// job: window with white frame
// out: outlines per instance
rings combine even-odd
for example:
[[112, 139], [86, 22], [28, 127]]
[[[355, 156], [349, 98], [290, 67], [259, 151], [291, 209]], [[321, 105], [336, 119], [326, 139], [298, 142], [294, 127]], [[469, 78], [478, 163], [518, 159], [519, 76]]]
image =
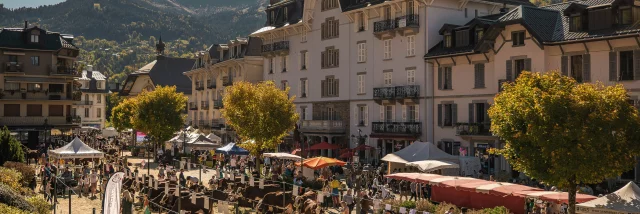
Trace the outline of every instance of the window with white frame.
[[358, 74], [358, 94], [365, 94], [365, 74]]
[[85, 112], [85, 117], [89, 117], [90, 115], [90, 109], [88, 108], [84, 108]]
[[413, 35], [409, 36], [407, 36], [407, 56], [415, 56], [415, 36]]
[[269, 58], [269, 74], [272, 74], [274, 69], [274, 58]]
[[386, 72], [383, 74], [384, 80], [384, 85], [387, 86], [391, 86], [392, 84], [392, 72]]
[[97, 102], [98, 103], [102, 103], [102, 95], [101, 94], [97, 94], [97, 100], [96, 98]]
[[384, 40], [384, 59], [391, 59], [391, 39], [386, 39], [388, 40]]
[[358, 27], [357, 31], [359, 32], [361, 31], [365, 31], [366, 29], [366, 20], [364, 14], [364, 12], [359, 12], [358, 15]]
[[395, 106], [393, 105], [381, 105], [380, 117], [383, 121], [384, 122], [394, 122], [395, 118]]
[[301, 42], [306, 42], [307, 40], [307, 32], [306, 28], [302, 30], [301, 35]]
[[358, 48], [358, 62], [366, 62], [366, 44], [365, 42], [361, 42], [357, 44]]
[[288, 63], [287, 65], [288, 61], [288, 56], [283, 56], [281, 62], [282, 71], [283, 73], [287, 71]]
[[404, 105], [403, 114], [403, 118], [404, 122], [418, 122], [419, 120], [419, 106], [414, 104], [409, 104], [411, 105]]
[[39, 43], [39, 31], [33, 31], [31, 35], [31, 40], [30, 38], [31, 43]]
[[96, 117], [100, 118], [102, 114], [101, 108], [97, 108], [96, 111], [97, 109], [96, 113]]
[[367, 126], [368, 124], [368, 108], [366, 105], [356, 106], [355, 117], [356, 121], [357, 119], [357, 126]]
[[308, 69], [307, 68], [308, 58], [308, 53], [305, 49], [305, 51], [302, 51], [300, 57], [300, 62], [301, 68], [299, 69], [304, 70]]
[[335, 97], [339, 96], [339, 80], [334, 78], [333, 76], [329, 76], [322, 80], [321, 81], [321, 95], [324, 97]]
[[308, 79], [303, 79], [301, 80], [300, 81], [300, 97], [302, 98], [307, 97], [308, 91]]
[[307, 110], [306, 108], [301, 108], [300, 118], [303, 120], [307, 120], [306, 114]]
[[281, 82], [281, 89], [283, 90], [287, 90], [288, 86], [288, 81], [285, 80]]
[[415, 84], [415, 69], [410, 69], [406, 71], [407, 73], [407, 85], [411, 85]]

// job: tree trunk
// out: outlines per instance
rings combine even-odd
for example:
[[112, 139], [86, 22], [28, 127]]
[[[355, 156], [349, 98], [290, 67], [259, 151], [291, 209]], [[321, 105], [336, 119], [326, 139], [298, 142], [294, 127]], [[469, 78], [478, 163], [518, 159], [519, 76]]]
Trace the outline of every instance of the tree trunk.
[[572, 179], [569, 183], [568, 193], [569, 199], [568, 197], [569, 201], [568, 213], [571, 214], [575, 214], [576, 212], [575, 208], [576, 202], [576, 197], [577, 187], [574, 179]]
[[255, 167], [254, 171], [257, 171], [257, 178], [261, 178], [262, 160], [262, 153], [261, 151], [260, 155], [256, 156], [255, 158], [254, 169]]

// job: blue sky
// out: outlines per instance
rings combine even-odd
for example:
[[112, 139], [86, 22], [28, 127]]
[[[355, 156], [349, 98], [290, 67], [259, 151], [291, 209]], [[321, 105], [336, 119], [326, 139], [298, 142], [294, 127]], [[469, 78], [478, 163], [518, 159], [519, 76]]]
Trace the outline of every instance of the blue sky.
[[4, 6], [5, 8], [9, 8], [30, 7], [36, 7], [42, 5], [50, 5], [59, 3], [64, 1], [66, 0], [0, 0], [0, 3], [5, 5]]

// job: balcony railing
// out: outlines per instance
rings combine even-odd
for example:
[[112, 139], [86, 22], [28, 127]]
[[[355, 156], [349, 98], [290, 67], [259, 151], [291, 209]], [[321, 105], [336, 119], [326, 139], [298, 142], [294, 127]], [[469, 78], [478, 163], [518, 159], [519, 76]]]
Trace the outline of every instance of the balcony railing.
[[419, 15], [417, 14], [411, 14], [407, 15], [396, 18], [397, 27], [399, 28], [408, 27], [418, 27], [419, 25]]
[[303, 120], [300, 128], [304, 131], [310, 132], [314, 131], [329, 132], [344, 132], [346, 129], [346, 127], [342, 120]]
[[195, 89], [198, 90], [204, 90], [204, 83], [202, 82], [196, 82], [196, 86]]
[[7, 62], [4, 67], [4, 72], [14, 72], [18, 73], [20, 72], [24, 72], [23, 67], [23, 63], [13, 62]]
[[262, 45], [262, 51], [263, 53], [268, 52], [274, 51], [273, 50], [273, 45], [271, 44], [264, 44], [266, 45]]
[[0, 124], [11, 126], [26, 126], [24, 125], [39, 126], [44, 125], [46, 119], [47, 124], [50, 125], [77, 124], [81, 124], [81, 118], [78, 116], [70, 116], [64, 117], [66, 116], [33, 117], [34, 116], [24, 117], [4, 116], [0, 118]]
[[189, 109], [192, 110], [198, 110], [198, 107], [196, 103], [194, 102], [189, 102]]
[[212, 119], [211, 122], [211, 127], [214, 128], [219, 128], [217, 129], [224, 127], [224, 120], [220, 119]]
[[372, 122], [372, 132], [382, 134], [398, 134], [417, 135], [421, 134], [422, 126], [422, 122]]
[[210, 123], [209, 125], [208, 120], [199, 120], [198, 122], [198, 126], [201, 127], [210, 127]]
[[381, 87], [377, 88], [374, 88], [373, 91], [373, 95], [374, 99], [392, 99], [396, 97], [396, 87]]
[[395, 93], [397, 98], [402, 98], [400, 99], [407, 98], [418, 98], [420, 93], [419, 85], [408, 85], [406, 86], [396, 86], [395, 89]]
[[78, 105], [93, 105], [93, 101], [84, 100], [82, 101], [77, 101], [73, 104]]
[[50, 71], [50, 75], [61, 75], [80, 76], [81, 74], [81, 72], [77, 70], [77, 67], [73, 66], [56, 66]]
[[201, 109], [206, 110], [210, 109], [209, 108], [209, 102], [207, 101], [201, 101]]
[[226, 76], [222, 78], [223, 84], [223, 86], [229, 86], [233, 84], [233, 78], [230, 76]]
[[221, 99], [217, 100], [214, 100], [213, 103], [214, 103], [213, 105], [215, 109], [219, 109], [223, 108], [223, 103]]
[[396, 24], [396, 20], [392, 19], [386, 19], [388, 20], [377, 21], [379, 22], [374, 22], [374, 33], [378, 33], [386, 31], [395, 29], [397, 27]]
[[273, 51], [288, 50], [289, 50], [289, 41], [281, 41], [279, 42], [274, 42], [273, 45]]
[[490, 130], [490, 123], [457, 123], [456, 125], [455, 123], [456, 131], [456, 135], [461, 136], [475, 135], [486, 136], [492, 136], [492, 133], [488, 130]]

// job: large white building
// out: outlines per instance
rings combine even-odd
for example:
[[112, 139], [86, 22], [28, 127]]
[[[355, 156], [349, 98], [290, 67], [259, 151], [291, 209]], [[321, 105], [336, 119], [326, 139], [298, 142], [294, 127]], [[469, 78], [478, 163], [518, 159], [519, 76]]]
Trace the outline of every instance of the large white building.
[[[428, 126], [434, 120], [433, 109], [433, 95], [431, 66], [422, 58], [429, 48], [440, 42], [439, 31], [444, 23], [463, 24], [475, 17], [499, 13], [501, 8], [530, 3], [526, 1], [484, 0], [480, 1], [436, 0], [427, 1], [401, 0], [382, 1], [372, 0], [272, 0], [267, 10], [267, 25], [250, 35], [262, 38], [263, 42], [262, 53], [264, 57], [264, 79], [273, 81], [282, 86], [291, 88], [300, 117], [299, 129], [302, 134], [305, 147], [318, 142], [326, 142], [339, 145], [343, 148], [353, 148], [363, 143], [377, 149], [360, 154], [366, 157], [379, 157], [403, 148], [413, 141], [418, 140], [433, 142], [434, 130]], [[323, 150], [322, 154], [338, 156]]]
[[92, 65], [88, 65], [85, 70], [82, 71], [82, 76], [75, 80], [82, 84], [80, 90], [82, 93], [81, 100], [74, 103], [73, 110], [76, 116], [80, 117], [82, 126], [88, 126], [98, 128], [100, 129], [105, 128], [105, 121], [106, 97], [109, 93], [109, 89], [107, 87], [107, 79], [100, 71], [94, 71]]

